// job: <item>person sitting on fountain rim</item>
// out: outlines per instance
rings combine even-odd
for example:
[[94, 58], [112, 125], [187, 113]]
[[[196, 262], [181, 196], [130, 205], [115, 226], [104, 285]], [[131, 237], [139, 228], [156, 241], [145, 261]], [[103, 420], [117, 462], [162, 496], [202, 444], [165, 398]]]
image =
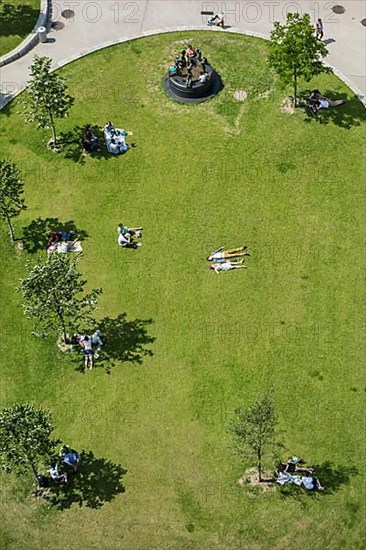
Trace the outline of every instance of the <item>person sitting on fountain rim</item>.
[[192, 59], [197, 57], [197, 53], [193, 48], [191, 44], [189, 44], [187, 49], [185, 53], [187, 57], [187, 58]]
[[198, 77], [198, 81], [201, 83], [205, 83], [209, 78], [210, 75], [208, 73], [202, 72], [200, 76]]

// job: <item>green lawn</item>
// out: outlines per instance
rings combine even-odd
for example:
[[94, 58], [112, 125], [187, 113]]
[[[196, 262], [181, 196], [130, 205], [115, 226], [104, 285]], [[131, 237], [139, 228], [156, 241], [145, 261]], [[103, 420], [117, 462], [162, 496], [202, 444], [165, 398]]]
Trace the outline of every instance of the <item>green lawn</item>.
[[0, 4], [0, 57], [15, 48], [27, 37], [34, 27], [39, 16], [40, 0], [3, 0]]
[[[332, 75], [321, 77], [311, 85], [349, 99], [346, 106], [309, 122], [301, 109], [293, 117], [280, 112], [284, 94], [265, 65], [266, 44], [258, 39], [214, 33], [179, 33], [148, 38], [98, 52], [61, 70], [77, 100], [69, 118], [58, 124], [62, 132], [87, 123], [103, 126], [107, 119], [133, 132], [137, 147], [118, 159], [107, 156], [80, 158], [76, 150], [56, 155], [44, 147], [51, 134], [24, 124], [16, 100], [2, 112], [1, 143], [3, 154], [11, 156], [23, 170], [28, 208], [15, 223], [17, 235], [37, 217], [71, 221], [88, 233], [80, 266], [91, 287], [104, 287], [98, 317], [114, 319], [125, 312], [128, 320], [153, 320], [143, 327], [155, 341], [146, 346], [154, 353], [138, 361], [118, 361], [108, 374], [105, 366], [83, 375], [72, 358], [60, 355], [52, 341], [40, 341], [31, 335], [31, 324], [23, 318], [19, 294], [13, 292], [19, 278], [25, 275], [25, 261], [46, 253], [12, 250], [4, 225], [1, 229], [2, 271], [1, 404], [28, 401], [43, 405], [53, 412], [56, 434], [67, 443], [125, 468], [125, 494], [115, 494], [111, 482], [106, 490], [109, 501], [95, 510], [88, 492], [82, 504], [62, 511], [35, 501], [29, 495], [31, 481], [2, 476], [2, 548], [96, 548], [145, 550], [150, 548], [349, 549], [363, 548], [364, 488], [364, 399], [363, 296], [365, 188], [363, 170], [364, 110], [347, 87]], [[242, 463], [232, 452], [226, 426], [236, 406], [247, 405], [272, 386], [285, 449], [282, 458], [294, 453], [307, 459], [329, 490], [324, 494], [283, 494], [278, 490], [260, 495], [235, 483], [251, 462]], [[194, 106], [180, 106], [164, 96], [160, 79], [174, 52], [190, 42], [201, 48], [221, 74], [226, 87], [210, 102]], [[205, 257], [218, 246], [236, 247], [244, 243], [250, 247], [249, 269], [220, 275], [209, 272]], [[120, 250], [115, 240], [118, 221], [144, 226], [143, 246], [136, 251]], [[243, 103], [234, 102], [232, 92], [245, 89], [250, 97]], [[100, 490], [97, 467], [94, 491]]]

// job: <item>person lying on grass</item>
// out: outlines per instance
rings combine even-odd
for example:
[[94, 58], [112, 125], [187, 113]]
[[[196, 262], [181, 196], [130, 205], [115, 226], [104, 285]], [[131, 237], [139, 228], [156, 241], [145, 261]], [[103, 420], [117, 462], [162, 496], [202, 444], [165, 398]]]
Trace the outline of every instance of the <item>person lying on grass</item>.
[[247, 251], [247, 246], [242, 246], [237, 248], [226, 250], [222, 250], [225, 248], [222, 246], [216, 250], [209, 256], [207, 258], [208, 261], [215, 262], [222, 262], [226, 260], [242, 256], [251, 256]]
[[281, 485], [287, 484], [292, 484], [296, 485], [300, 487], [304, 487], [305, 489], [314, 491], [316, 490], [320, 491], [324, 491], [324, 487], [321, 485], [320, 481], [317, 477], [313, 476], [298, 476], [283, 472], [280, 473], [275, 481]]
[[316, 115], [320, 109], [326, 109], [330, 107], [337, 107], [342, 105], [346, 102], [343, 100], [332, 100], [324, 96], [322, 96], [319, 90], [316, 89], [311, 92], [309, 99], [309, 107], [311, 111]]
[[313, 473], [313, 469], [309, 467], [303, 467], [296, 465], [304, 462], [300, 460], [296, 457], [294, 456], [290, 458], [286, 464], [281, 462], [277, 466], [277, 473], [283, 472], [286, 473], [292, 474], [296, 472], [300, 472], [305, 473], [310, 475]]
[[240, 260], [242, 261], [227, 261], [223, 263], [214, 263], [209, 266], [210, 270], [214, 270], [218, 275], [221, 271], [228, 271], [236, 269], [240, 269], [247, 268], [247, 266], [243, 265], [244, 260]]

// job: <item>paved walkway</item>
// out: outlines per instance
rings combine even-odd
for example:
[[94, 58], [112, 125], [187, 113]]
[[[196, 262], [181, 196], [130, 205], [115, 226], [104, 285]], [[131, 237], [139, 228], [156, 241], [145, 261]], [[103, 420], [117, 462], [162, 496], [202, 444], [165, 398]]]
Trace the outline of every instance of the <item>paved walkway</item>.
[[[38, 45], [24, 57], [2, 68], [0, 76], [0, 109], [24, 88], [29, 75], [28, 69], [35, 54], [52, 57], [54, 69], [70, 61], [109, 44], [113, 44], [141, 36], [172, 30], [182, 30], [205, 29], [209, 32], [240, 32], [268, 38], [275, 20], [283, 21], [288, 11], [308, 12], [314, 21], [320, 16], [324, 22], [324, 40], [328, 42], [329, 55], [326, 60], [356, 93], [365, 104], [366, 86], [365, 70], [366, 66], [366, 29], [360, 22], [366, 17], [366, 3], [362, 0], [315, 1], [311, 0], [254, 0], [227, 1], [175, 0], [101, 0], [97, 1], [83, 0], [53, 0], [53, 12], [52, 21], [58, 21], [59, 30], [51, 30], [47, 43]], [[207, 27], [205, 17], [201, 16], [201, 10], [216, 11], [221, 9], [225, 12], [227, 29], [223, 30], [211, 29]], [[337, 15], [330, 9], [339, 2], [345, 9], [345, 13]], [[72, 10], [73, 14], [64, 14], [64, 10]]]

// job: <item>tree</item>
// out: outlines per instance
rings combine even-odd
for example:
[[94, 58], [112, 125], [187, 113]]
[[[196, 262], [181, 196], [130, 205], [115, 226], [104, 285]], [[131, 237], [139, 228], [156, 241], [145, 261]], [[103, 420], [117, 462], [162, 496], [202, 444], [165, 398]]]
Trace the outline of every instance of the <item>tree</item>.
[[21, 475], [26, 473], [29, 468], [37, 481], [38, 466], [39, 462], [50, 462], [54, 454], [54, 449], [59, 442], [50, 438], [53, 428], [51, 421], [51, 414], [30, 404], [16, 404], [16, 405], [4, 408], [0, 414], [0, 455], [1, 467], [6, 473], [15, 472]]
[[32, 266], [28, 262], [27, 266], [30, 271], [28, 277], [20, 280], [21, 286], [18, 290], [22, 291], [24, 301], [23, 308], [26, 316], [36, 320], [37, 326], [36, 335], [44, 336], [53, 331], [62, 331], [63, 341], [67, 341], [67, 332], [78, 328], [81, 322], [92, 322], [91, 314], [97, 306], [98, 296], [102, 293], [101, 289], [94, 289], [88, 294], [82, 295], [86, 282], [76, 268], [77, 257], [71, 259], [65, 254], [54, 253], [49, 256], [45, 263]]
[[55, 148], [57, 144], [57, 137], [55, 123], [55, 118], [64, 118], [68, 116], [68, 113], [74, 102], [74, 98], [69, 95], [67, 91], [67, 85], [62, 77], [54, 72], [51, 73], [51, 59], [47, 57], [43, 57], [35, 56], [34, 60], [30, 68], [31, 78], [28, 84], [26, 97], [23, 101], [25, 116], [27, 122], [37, 122], [39, 128], [52, 128], [53, 136], [52, 143]]
[[242, 456], [246, 456], [248, 448], [256, 457], [259, 481], [262, 481], [262, 468], [263, 456], [275, 447], [275, 426], [277, 422], [271, 393], [267, 393], [250, 407], [246, 409], [240, 408], [236, 409], [234, 418], [230, 421], [229, 428], [234, 437], [234, 443], [236, 451]]
[[302, 77], [308, 82], [315, 76], [323, 72], [331, 72], [331, 69], [322, 64], [322, 59], [329, 53], [323, 42], [316, 38], [309, 14], [288, 13], [286, 23], [282, 25], [278, 22], [274, 22], [274, 28], [271, 33], [269, 47], [269, 64], [277, 73], [284, 84], [293, 84], [294, 100], [294, 104], [296, 107], [297, 101], [298, 78]]
[[21, 174], [19, 168], [9, 160], [1, 159], [0, 162], [0, 214], [7, 222], [11, 239], [13, 243], [15, 239], [14, 230], [11, 221], [11, 219], [19, 215], [21, 211], [26, 209], [23, 197], [24, 184], [21, 178]]

